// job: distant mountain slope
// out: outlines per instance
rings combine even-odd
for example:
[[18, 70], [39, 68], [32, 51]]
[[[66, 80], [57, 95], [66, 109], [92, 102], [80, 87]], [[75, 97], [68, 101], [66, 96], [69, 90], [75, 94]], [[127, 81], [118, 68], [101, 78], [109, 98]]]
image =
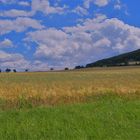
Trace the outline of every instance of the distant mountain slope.
[[132, 52], [131, 52], [123, 54], [113, 57], [97, 61], [93, 63], [92, 63], [86, 65], [87, 69], [89, 67], [96, 67], [111, 66], [118, 66], [133, 65], [140, 65], [140, 49], [137, 50]]

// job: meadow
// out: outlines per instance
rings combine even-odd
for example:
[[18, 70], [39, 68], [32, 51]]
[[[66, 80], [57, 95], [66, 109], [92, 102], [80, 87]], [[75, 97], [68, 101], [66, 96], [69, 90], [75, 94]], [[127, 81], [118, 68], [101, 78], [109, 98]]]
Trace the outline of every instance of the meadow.
[[140, 138], [139, 131], [140, 133], [140, 71], [140, 67], [123, 67], [117, 68], [102, 68], [86, 69], [74, 71], [39, 72], [19, 73], [1, 73], [0, 76], [0, 139], [5, 140], [18, 140], [27, 139], [39, 140], [37, 139], [46, 140], [46, 139], [53, 140], [64, 140], [88, 140], [92, 139], [119, 140], [126, 140], [124, 139], [136, 140]]

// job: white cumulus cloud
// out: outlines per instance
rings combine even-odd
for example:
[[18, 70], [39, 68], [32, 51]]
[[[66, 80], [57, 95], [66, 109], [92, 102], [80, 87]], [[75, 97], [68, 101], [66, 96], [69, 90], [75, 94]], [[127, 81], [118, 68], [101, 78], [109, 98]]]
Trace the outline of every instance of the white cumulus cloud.
[[38, 29], [42, 29], [44, 26], [41, 25], [40, 22], [34, 19], [28, 18], [22, 18], [20, 17], [14, 20], [0, 20], [0, 33], [1, 35], [11, 32], [11, 31], [22, 32], [29, 28]]
[[84, 2], [84, 6], [87, 8], [91, 7], [90, 6], [90, 4], [94, 4], [100, 7], [103, 7], [109, 4], [110, 0], [85, 0]]
[[8, 53], [0, 50], [0, 67], [4, 69], [9, 68], [17, 68], [21, 70], [23, 70], [29, 67], [30, 66], [29, 62], [20, 54], [16, 53], [11, 54], [13, 53]]
[[13, 42], [12, 41], [8, 39], [4, 39], [4, 40], [0, 42], [0, 48], [6, 48], [13, 47]]
[[77, 64], [84, 64], [98, 60], [103, 58], [108, 57], [129, 51], [135, 50], [140, 48], [140, 29], [132, 26], [128, 25], [116, 18], [108, 19], [106, 16], [102, 15], [97, 15], [97, 17], [92, 19], [87, 19], [81, 24], [71, 27], [66, 27], [60, 30], [53, 28], [31, 32], [27, 34], [26, 41], [33, 42], [35, 42], [38, 46], [34, 55], [35, 58], [38, 59], [43, 62], [53, 62], [54, 65], [65, 66], [74, 66]]

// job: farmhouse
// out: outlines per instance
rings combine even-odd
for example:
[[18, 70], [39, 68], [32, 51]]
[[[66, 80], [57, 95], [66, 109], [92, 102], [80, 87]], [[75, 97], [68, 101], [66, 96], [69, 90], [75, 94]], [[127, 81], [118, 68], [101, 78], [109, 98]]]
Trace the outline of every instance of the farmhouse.
[[128, 61], [128, 65], [140, 65], [140, 61]]

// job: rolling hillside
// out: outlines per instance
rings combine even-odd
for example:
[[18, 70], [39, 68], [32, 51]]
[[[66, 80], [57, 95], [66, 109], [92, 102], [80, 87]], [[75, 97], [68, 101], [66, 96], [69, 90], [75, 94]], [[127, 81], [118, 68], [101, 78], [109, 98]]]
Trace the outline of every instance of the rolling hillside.
[[98, 67], [113, 66], [121, 66], [136, 65], [140, 65], [140, 49], [136, 50], [135, 51], [123, 54], [109, 58], [97, 61], [93, 63], [88, 64], [86, 65], [87, 69], [89, 67]]

